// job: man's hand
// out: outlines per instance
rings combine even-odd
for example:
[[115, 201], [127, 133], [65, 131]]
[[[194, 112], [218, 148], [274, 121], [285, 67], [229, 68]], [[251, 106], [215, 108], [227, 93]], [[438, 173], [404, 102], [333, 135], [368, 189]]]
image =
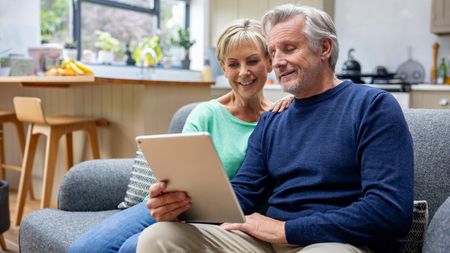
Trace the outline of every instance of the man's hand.
[[150, 197], [147, 203], [147, 208], [149, 209], [152, 216], [157, 222], [164, 221], [176, 221], [178, 216], [182, 213], [188, 210], [191, 206], [191, 200], [188, 195], [184, 192], [164, 192], [167, 186], [165, 182], [157, 182], [150, 187]]
[[235, 223], [229, 224], [225, 223], [220, 226], [226, 230], [239, 230], [259, 239], [271, 243], [287, 243], [285, 232], [285, 222], [273, 219], [262, 215], [258, 213], [254, 213], [246, 216], [246, 223]]

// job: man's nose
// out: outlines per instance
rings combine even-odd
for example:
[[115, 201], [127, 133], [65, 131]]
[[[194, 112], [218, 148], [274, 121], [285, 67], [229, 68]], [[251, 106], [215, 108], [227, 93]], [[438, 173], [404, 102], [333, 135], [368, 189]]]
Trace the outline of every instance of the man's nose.
[[275, 68], [279, 68], [285, 66], [287, 62], [286, 61], [284, 56], [281, 52], [277, 51], [279, 52], [275, 52], [275, 54], [273, 56], [272, 62], [272, 66]]

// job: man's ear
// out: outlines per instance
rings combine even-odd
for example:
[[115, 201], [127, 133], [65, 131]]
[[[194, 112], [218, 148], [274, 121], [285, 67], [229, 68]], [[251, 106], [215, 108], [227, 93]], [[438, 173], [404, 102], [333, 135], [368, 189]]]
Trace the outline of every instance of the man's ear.
[[267, 61], [268, 65], [267, 68], [267, 72], [270, 73], [273, 69], [272, 62], [273, 62], [271, 57], [269, 57], [269, 59]]
[[331, 38], [325, 38], [321, 40], [320, 51], [320, 56], [322, 60], [328, 60], [331, 56], [332, 51], [333, 47], [333, 44]]

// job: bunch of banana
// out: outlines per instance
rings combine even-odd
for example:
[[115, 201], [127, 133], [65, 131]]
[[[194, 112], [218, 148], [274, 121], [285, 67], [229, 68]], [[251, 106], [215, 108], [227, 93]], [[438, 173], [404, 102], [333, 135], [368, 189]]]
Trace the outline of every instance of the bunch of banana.
[[93, 72], [91, 68], [82, 63], [72, 59], [64, 59], [61, 64], [60, 66], [53, 67], [49, 69], [46, 73], [47, 76], [68, 76], [87, 75], [93, 75]]

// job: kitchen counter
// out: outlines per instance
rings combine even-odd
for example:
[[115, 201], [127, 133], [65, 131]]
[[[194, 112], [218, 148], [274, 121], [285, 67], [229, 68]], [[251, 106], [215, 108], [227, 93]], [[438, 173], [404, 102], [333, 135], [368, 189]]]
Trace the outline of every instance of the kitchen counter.
[[0, 77], [0, 84], [18, 84], [22, 86], [52, 87], [67, 87], [71, 85], [81, 85], [102, 84], [106, 83], [111, 84], [130, 84], [153, 85], [180, 85], [199, 86], [203, 86], [207, 87], [213, 84], [213, 82], [194, 81], [166, 80], [135, 79], [119, 78], [98, 77], [90, 76], [16, 76], [11, 77]]
[[[369, 86], [386, 90], [390, 92], [398, 101], [403, 108], [429, 108], [450, 109], [450, 85], [420, 84], [404, 87], [398, 84], [364, 84]], [[269, 100], [275, 101], [289, 94], [283, 91], [280, 85], [276, 84], [272, 84], [264, 86], [264, 93]], [[223, 95], [232, 89], [222, 80], [218, 85], [214, 85], [211, 90], [212, 97], [218, 97]]]
[[416, 85], [412, 85], [412, 90], [415, 91], [450, 91], [450, 85], [445, 85], [427, 84], [420, 84]]

